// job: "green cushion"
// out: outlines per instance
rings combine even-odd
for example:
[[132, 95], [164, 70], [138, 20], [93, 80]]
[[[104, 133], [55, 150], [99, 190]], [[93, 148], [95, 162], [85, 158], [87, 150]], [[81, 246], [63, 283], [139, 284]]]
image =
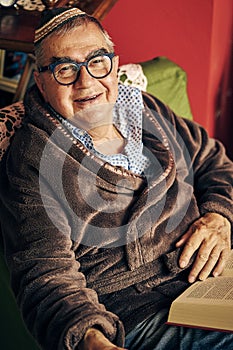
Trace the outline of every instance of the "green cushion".
[[193, 119], [190, 107], [189, 100], [187, 94], [187, 80], [185, 71], [180, 67], [165, 57], [158, 57], [152, 60], [140, 63], [148, 82], [146, 91], [157, 97], [166, 104], [178, 115], [189, 119]]

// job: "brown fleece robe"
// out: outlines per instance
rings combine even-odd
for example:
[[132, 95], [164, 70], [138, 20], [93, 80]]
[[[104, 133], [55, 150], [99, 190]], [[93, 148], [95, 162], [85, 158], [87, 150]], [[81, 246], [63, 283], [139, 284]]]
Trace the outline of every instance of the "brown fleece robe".
[[179, 249], [175, 249], [175, 243], [194, 221], [206, 212], [218, 212], [233, 222], [232, 192], [233, 165], [225, 155], [223, 146], [208, 137], [205, 131], [195, 123], [177, 117], [158, 100], [146, 94], [142, 95], [146, 107], [143, 116], [143, 137], [144, 151], [151, 160], [151, 164], [142, 177], [104, 162], [91, 154], [80, 142], [76, 140], [50, 115], [46, 105], [40, 98], [37, 89], [33, 88], [27, 95], [25, 102], [26, 110], [23, 127], [17, 132], [10, 148], [1, 162], [0, 177], [1, 220], [3, 231], [6, 259], [11, 273], [12, 287], [26, 324], [43, 349], [74, 349], [89, 326], [99, 327], [110, 340], [119, 345], [123, 345], [125, 333], [151, 314], [170, 304], [172, 300], [188, 286], [187, 279], [188, 268], [182, 271], [178, 266]]

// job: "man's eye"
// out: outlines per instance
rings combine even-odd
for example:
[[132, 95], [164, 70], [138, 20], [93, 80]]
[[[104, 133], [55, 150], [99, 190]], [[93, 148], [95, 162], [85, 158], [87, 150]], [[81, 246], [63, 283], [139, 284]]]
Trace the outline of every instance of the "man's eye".
[[73, 68], [70, 66], [62, 66], [64, 67], [60, 68], [60, 71], [65, 71], [70, 70]]
[[60, 71], [65, 71], [63, 72], [68, 71], [76, 71], [77, 69], [77, 67], [71, 64], [69, 65], [65, 65], [60, 68]]
[[103, 57], [99, 58], [96, 58], [94, 61], [94, 63], [100, 63], [104, 61]]
[[66, 64], [66, 65], [57, 66], [56, 73], [60, 75], [72, 74], [73, 73], [77, 71], [77, 67], [74, 65], [70, 64]]
[[89, 62], [93, 65], [95, 65], [102, 64], [104, 61], [104, 57], [99, 56], [94, 58]]

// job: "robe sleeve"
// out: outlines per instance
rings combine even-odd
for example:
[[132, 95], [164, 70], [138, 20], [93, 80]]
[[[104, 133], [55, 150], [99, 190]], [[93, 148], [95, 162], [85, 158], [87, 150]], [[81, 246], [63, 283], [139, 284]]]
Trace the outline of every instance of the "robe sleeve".
[[[201, 216], [208, 212], [213, 212], [221, 214], [229, 220], [233, 231], [233, 163], [226, 154], [226, 150], [223, 144], [219, 141], [210, 137], [205, 129], [200, 125], [190, 120], [177, 116], [166, 106], [157, 99], [148, 94], [144, 94], [144, 98], [148, 106], [152, 109], [156, 111], [155, 116], [166, 130], [175, 154], [175, 161], [184, 157], [186, 161], [186, 165], [189, 170], [189, 176], [193, 178], [193, 184], [195, 196], [197, 201]], [[232, 246], [233, 244], [233, 234], [232, 236]]]
[[[43, 349], [74, 349], [85, 333], [88, 328], [93, 326], [99, 329], [114, 343], [122, 346], [124, 337], [124, 330], [122, 324], [116, 315], [106, 310], [103, 304], [99, 303], [97, 295], [95, 291], [86, 287], [85, 277], [80, 271], [80, 264], [75, 258], [70, 235], [69, 219], [63, 208], [44, 179], [40, 178], [43, 184], [47, 200], [45, 206], [40, 195], [38, 169], [34, 167], [33, 161], [25, 161], [22, 151], [14, 158], [14, 146], [8, 158], [7, 170], [3, 169], [5, 161], [1, 162], [2, 178], [0, 187], [1, 199], [1, 222], [5, 247], [6, 260], [11, 274], [12, 288], [24, 320], [29, 330]], [[60, 225], [55, 226], [53, 222], [53, 216]]]

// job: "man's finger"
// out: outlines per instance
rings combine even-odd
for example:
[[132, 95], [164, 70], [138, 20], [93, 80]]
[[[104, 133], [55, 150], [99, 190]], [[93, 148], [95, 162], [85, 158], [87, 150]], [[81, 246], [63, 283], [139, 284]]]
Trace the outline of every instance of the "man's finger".
[[227, 260], [229, 257], [231, 250], [227, 248], [221, 252], [221, 253], [215, 268], [214, 268], [213, 272], [213, 276], [216, 277], [220, 275], [223, 271], [226, 264]]
[[207, 261], [203, 268], [200, 272], [198, 277], [200, 280], [204, 280], [210, 275], [217, 263], [219, 259], [220, 253], [217, 249], [213, 249], [210, 255], [209, 256]]
[[184, 245], [190, 237], [192, 235], [193, 231], [191, 230], [188, 231], [182, 236], [180, 240], [176, 242], [176, 247], [178, 248]]
[[196, 238], [194, 236], [194, 234], [193, 234], [186, 243], [181, 254], [179, 261], [180, 267], [183, 268], [187, 266], [190, 260], [193, 255], [197, 250], [200, 246], [202, 242], [202, 238], [200, 236]]
[[230, 250], [226, 249], [221, 252], [217, 246], [213, 248], [210, 254], [205, 250], [204, 250], [198, 254], [192, 269], [189, 275], [188, 279], [190, 283], [192, 283], [198, 278], [201, 280], [205, 280], [212, 273], [215, 277], [221, 274], [224, 268], [226, 262], [229, 255], [229, 251]]

